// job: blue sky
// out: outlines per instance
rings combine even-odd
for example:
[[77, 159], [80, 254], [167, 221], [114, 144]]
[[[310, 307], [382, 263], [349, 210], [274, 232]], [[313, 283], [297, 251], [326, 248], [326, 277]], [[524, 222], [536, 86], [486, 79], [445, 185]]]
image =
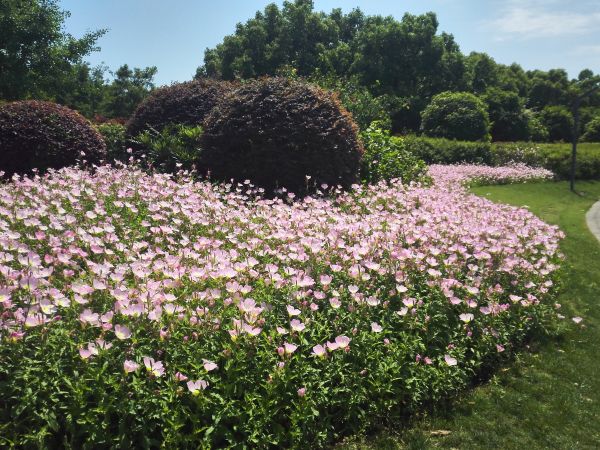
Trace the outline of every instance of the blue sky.
[[[439, 30], [453, 34], [463, 52], [480, 51], [488, 53], [498, 62], [507, 64], [517, 62], [527, 69], [565, 68], [571, 77], [576, 77], [581, 69], [590, 68], [596, 73], [600, 73], [600, 0], [590, 0], [442, 0], [315, 0], [315, 9], [329, 12], [332, 8], [341, 7], [345, 12], [359, 6], [366, 14], [391, 15], [399, 19], [406, 12], [417, 14], [432, 11], [438, 13]], [[79, 36], [87, 30], [108, 28], [109, 32], [98, 41], [101, 51], [88, 56], [88, 61], [93, 65], [103, 63], [113, 70], [125, 63], [133, 67], [158, 66], [158, 73], [155, 79], [158, 85], [191, 79], [197, 66], [201, 65], [205, 48], [215, 46], [226, 35], [234, 32], [236, 23], [245, 21], [273, 1], [261, 0], [61, 0], [61, 6], [72, 13], [65, 26], [67, 32]]]

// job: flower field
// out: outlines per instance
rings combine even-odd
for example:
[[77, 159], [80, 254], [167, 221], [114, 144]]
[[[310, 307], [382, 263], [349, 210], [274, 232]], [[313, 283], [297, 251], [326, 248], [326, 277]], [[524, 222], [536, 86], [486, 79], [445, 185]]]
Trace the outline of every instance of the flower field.
[[298, 200], [263, 199], [249, 186], [217, 186], [185, 176], [149, 175], [135, 168], [99, 168], [95, 174], [75, 169], [64, 169], [42, 178], [16, 180], [0, 187], [0, 446], [163, 446], [171, 448], [193, 446], [322, 446], [353, 432], [410, 413], [428, 403], [451, 397], [519, 347], [529, 336], [551, 324], [556, 314], [552, 298], [560, 256], [558, 246], [562, 233], [525, 210], [496, 204], [466, 193], [463, 182], [514, 182], [551, 177], [548, 171], [524, 167], [432, 166], [433, 187], [378, 184], [331, 196]]

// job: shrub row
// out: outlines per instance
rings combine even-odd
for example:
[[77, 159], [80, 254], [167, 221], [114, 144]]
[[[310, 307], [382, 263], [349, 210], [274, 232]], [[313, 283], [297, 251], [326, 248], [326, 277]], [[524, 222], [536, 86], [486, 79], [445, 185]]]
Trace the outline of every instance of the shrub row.
[[491, 144], [487, 142], [462, 141], [439, 138], [420, 137], [412, 135], [409, 135], [402, 138], [404, 146], [408, 151], [429, 164], [453, 164], [463, 162], [468, 162], [482, 164], [490, 164], [492, 159], [491, 154]]
[[[360, 137], [356, 123], [335, 94], [305, 82], [279, 77], [251, 81], [233, 89], [233, 85], [210, 80], [200, 80], [177, 84], [157, 90], [141, 104], [125, 127], [118, 123], [101, 123], [94, 127], [74, 111], [51, 103], [29, 102], [15, 103], [4, 107], [6, 124], [0, 132], [3, 137], [1, 152], [6, 161], [0, 168], [9, 173], [24, 173], [36, 167], [42, 170], [73, 165], [82, 151], [89, 155], [88, 160], [128, 161], [130, 155], [127, 148], [132, 146], [134, 156], [143, 158], [154, 168], [167, 172], [195, 168], [203, 175], [222, 182], [249, 180], [268, 194], [287, 191], [302, 195], [313, 192], [325, 185], [347, 188], [360, 181], [371, 182], [400, 178], [406, 182], [422, 178], [425, 173], [424, 163], [408, 151], [401, 139], [391, 137], [389, 132], [383, 130], [389, 123], [381, 123], [382, 128], [371, 127]], [[423, 139], [422, 152], [436, 163], [434, 145]], [[479, 144], [466, 144], [465, 155], [470, 158]], [[368, 154], [360, 169], [364, 141], [368, 148]], [[25, 157], [21, 154], [23, 148], [28, 148]]]

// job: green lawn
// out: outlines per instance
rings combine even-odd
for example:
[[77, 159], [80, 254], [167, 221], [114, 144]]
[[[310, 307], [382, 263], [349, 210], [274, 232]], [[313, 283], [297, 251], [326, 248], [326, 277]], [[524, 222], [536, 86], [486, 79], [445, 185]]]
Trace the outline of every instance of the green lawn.
[[[485, 385], [475, 388], [448, 408], [414, 420], [411, 424], [341, 445], [342, 448], [405, 448], [416, 449], [439, 448], [476, 449], [600, 449], [600, 309], [600, 245], [586, 227], [585, 213], [594, 202], [600, 199], [600, 182], [581, 182], [576, 185], [581, 196], [570, 193], [566, 182], [534, 184], [478, 187], [472, 191], [491, 200], [520, 206], [527, 205], [531, 211], [549, 223], [558, 224], [567, 236], [561, 245], [566, 257], [562, 293], [559, 299], [567, 322], [567, 330], [560, 339], [539, 343], [539, 348], [523, 353], [512, 364], [502, 369]], [[570, 320], [574, 315], [585, 318], [579, 326]]]

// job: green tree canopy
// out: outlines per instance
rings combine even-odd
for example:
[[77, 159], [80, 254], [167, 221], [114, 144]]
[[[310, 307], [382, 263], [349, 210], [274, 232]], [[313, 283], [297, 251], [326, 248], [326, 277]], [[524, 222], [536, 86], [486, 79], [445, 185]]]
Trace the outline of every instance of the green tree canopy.
[[516, 92], [502, 90], [497, 88], [489, 88], [483, 97], [487, 105], [489, 117], [491, 122], [491, 132], [492, 140], [497, 141], [520, 141], [529, 139], [528, 126], [528, 121], [524, 111], [522, 101]]
[[489, 117], [485, 105], [482, 100], [470, 93], [464, 92], [444, 92], [435, 96], [423, 112], [421, 129], [427, 136], [470, 141], [485, 141], [490, 139], [489, 131], [490, 127]]
[[60, 9], [58, 0], [1, 0], [0, 5], [0, 77], [0, 98], [8, 100], [27, 98], [42, 98], [53, 99], [68, 88], [69, 81], [77, 71], [76, 66], [82, 62], [82, 58], [97, 49], [96, 42], [107, 30], [90, 31], [80, 38], [76, 38], [63, 31], [63, 24], [69, 13]]

